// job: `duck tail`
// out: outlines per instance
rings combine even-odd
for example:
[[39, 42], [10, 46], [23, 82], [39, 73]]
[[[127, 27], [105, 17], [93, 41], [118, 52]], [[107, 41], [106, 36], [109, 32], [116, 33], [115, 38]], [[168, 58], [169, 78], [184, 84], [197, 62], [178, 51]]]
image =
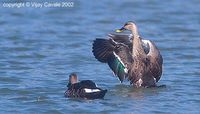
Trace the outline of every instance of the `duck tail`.
[[94, 40], [92, 50], [93, 54], [97, 60], [103, 63], [107, 63], [109, 58], [112, 54], [113, 52], [114, 46], [113, 42], [110, 42], [112, 41], [105, 39], [101, 39], [99, 38]]

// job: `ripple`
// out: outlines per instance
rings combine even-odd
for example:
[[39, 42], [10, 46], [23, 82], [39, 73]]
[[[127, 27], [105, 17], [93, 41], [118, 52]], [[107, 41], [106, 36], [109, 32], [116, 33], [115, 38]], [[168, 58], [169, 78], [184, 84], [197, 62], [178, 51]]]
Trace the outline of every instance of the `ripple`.
[[16, 83], [20, 83], [22, 81], [20, 79], [12, 77], [0, 77], [0, 82], [3, 83], [13, 83], [11, 84]]

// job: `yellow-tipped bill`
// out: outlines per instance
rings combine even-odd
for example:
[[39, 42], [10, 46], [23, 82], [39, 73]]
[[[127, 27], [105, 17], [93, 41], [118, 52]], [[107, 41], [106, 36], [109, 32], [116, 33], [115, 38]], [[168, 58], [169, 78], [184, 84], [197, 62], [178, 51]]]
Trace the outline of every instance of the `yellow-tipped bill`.
[[118, 29], [114, 32], [119, 32], [117, 33], [122, 32], [123, 32], [123, 30]]
[[119, 33], [120, 32], [124, 32], [122, 31], [126, 30], [123, 26], [121, 29], [117, 29], [115, 32]]

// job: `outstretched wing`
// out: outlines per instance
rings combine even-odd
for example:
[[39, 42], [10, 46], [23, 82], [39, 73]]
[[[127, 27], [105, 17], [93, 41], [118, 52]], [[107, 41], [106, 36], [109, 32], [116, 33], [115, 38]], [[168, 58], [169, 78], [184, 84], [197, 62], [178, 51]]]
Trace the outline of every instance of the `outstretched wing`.
[[108, 34], [108, 37], [114, 40], [115, 42], [122, 43], [128, 46], [131, 51], [132, 49], [132, 42], [131, 41], [133, 40], [131, 40], [133, 36], [132, 34], [126, 35], [128, 34], [117, 34], [112, 33]]
[[105, 63], [107, 63], [108, 59], [112, 54], [115, 46], [115, 42], [114, 44], [111, 40], [102, 39], [98, 38], [99, 39], [94, 40], [92, 49], [93, 54], [98, 61]]
[[130, 69], [130, 65], [133, 61], [131, 54], [129, 53], [129, 49], [126, 45], [119, 43], [116, 42], [111, 39], [95, 39], [93, 45], [93, 51], [92, 51], [96, 59], [104, 63], [108, 63], [109, 66], [113, 72], [119, 79], [121, 82], [125, 79], [129, 69]]
[[156, 77], [156, 82], [158, 82], [161, 77], [162, 73], [162, 69], [163, 59], [158, 49], [154, 43], [150, 41], [149, 40], [150, 44], [149, 42], [150, 49], [148, 54], [147, 55], [150, 60], [150, 70], [152, 74], [152, 77], [153, 75], [155, 79]]

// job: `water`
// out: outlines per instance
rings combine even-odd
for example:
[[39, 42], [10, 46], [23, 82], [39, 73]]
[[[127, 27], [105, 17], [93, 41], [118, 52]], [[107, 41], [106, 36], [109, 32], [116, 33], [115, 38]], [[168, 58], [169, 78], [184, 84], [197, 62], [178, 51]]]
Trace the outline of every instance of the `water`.
[[[89, 113], [132, 113], [136, 114], [147, 113], [173, 113], [200, 114], [200, 52], [200, 34], [199, 30], [200, 26], [200, 4], [199, 0], [190, 0], [186, 1], [178, 0], [161, 1], [155, 0], [147, 1], [143, 0], [105, 1], [107, 0], [95, 1], [80, 1], [74, 1], [74, 8], [22, 8], [16, 9], [3, 8], [1, 5], [0, 12], [0, 98], [0, 112], [3, 113]], [[103, 37], [108, 33], [122, 26], [125, 22], [131, 20], [137, 23], [141, 36], [147, 39], [153, 40], [159, 48], [164, 58], [164, 71], [161, 79], [157, 85], [166, 85], [165, 88], [134, 89], [126, 83], [122, 84], [113, 76], [108, 66], [97, 61], [92, 54], [91, 49], [93, 40], [97, 37]], [[68, 79], [68, 75], [72, 72], [77, 72], [81, 80], [90, 79], [94, 81], [101, 87], [109, 90], [104, 100], [92, 100], [70, 99], [64, 98], [64, 94]]]

